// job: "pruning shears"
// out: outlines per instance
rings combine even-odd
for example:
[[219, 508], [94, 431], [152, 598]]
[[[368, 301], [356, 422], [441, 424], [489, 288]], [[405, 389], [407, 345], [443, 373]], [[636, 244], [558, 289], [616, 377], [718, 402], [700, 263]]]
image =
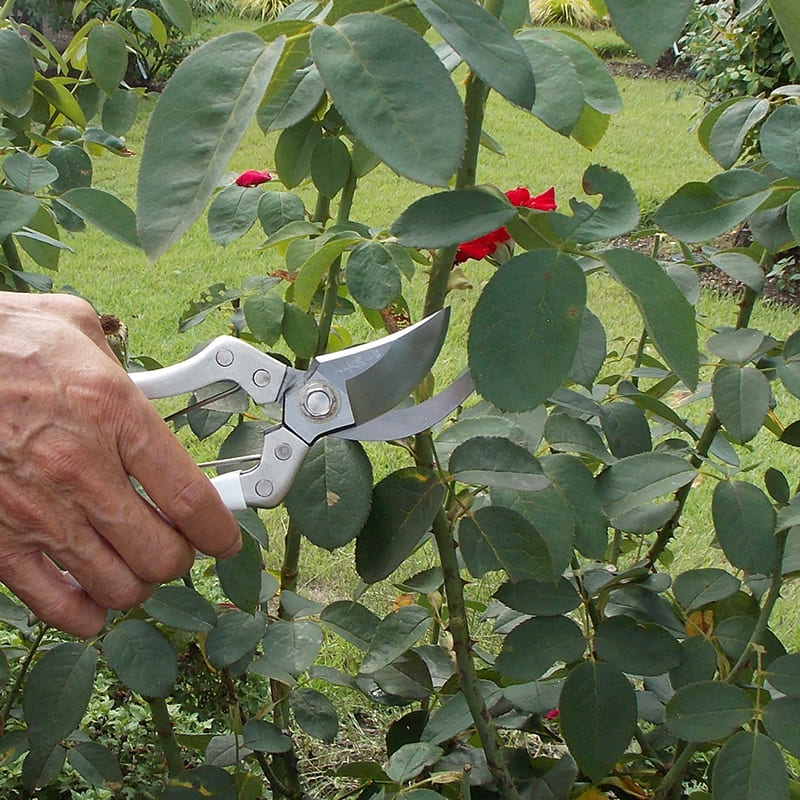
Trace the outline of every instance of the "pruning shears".
[[259, 407], [279, 405], [281, 421], [264, 431], [261, 453], [225, 461], [257, 462], [248, 469], [225, 472], [211, 479], [227, 507], [234, 511], [249, 508], [271, 508], [277, 506], [287, 494], [312, 443], [325, 436], [364, 441], [387, 441], [411, 436], [439, 422], [460, 405], [474, 389], [468, 371], [461, 374], [448, 388], [419, 404], [399, 406], [423, 380], [437, 358], [445, 338], [450, 314], [446, 308], [411, 326], [374, 341], [315, 358], [306, 370], [295, 369], [237, 338], [222, 335], [185, 361], [164, 368], [130, 373], [131, 380], [152, 400], [201, 390], [221, 382], [234, 385], [228, 391], [241, 388]]

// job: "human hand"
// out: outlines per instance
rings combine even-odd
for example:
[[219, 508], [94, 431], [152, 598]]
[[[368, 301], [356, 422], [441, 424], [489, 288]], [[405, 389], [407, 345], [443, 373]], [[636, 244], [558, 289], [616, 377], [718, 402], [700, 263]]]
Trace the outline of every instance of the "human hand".
[[[191, 567], [196, 549], [221, 558], [233, 555], [240, 547], [240, 528], [211, 485], [148, 401], [120, 367], [107, 344], [96, 314], [86, 302], [67, 295], [32, 295], [0, 292], [0, 575], [0, 580], [45, 622], [77, 636], [93, 636], [103, 627], [108, 609], [126, 609], [146, 600], [157, 584], [178, 578]], [[162, 514], [137, 493], [129, 478], [137, 479]]]

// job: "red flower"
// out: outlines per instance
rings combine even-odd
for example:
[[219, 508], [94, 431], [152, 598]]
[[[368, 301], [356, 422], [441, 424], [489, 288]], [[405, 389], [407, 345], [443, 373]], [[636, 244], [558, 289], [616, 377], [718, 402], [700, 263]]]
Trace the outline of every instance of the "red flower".
[[[480, 260], [492, 255], [501, 243], [508, 242], [512, 238], [505, 227], [501, 227], [485, 235], [459, 245], [453, 264], [459, 264], [469, 259]], [[516, 207], [525, 207], [543, 211], [556, 210], [555, 189], [551, 187], [543, 193], [533, 196], [526, 187], [519, 186], [506, 192], [507, 199]]]
[[551, 721], [558, 718], [560, 714], [559, 708], [554, 708], [545, 713], [544, 718], [546, 720]]
[[271, 181], [273, 177], [269, 171], [265, 170], [261, 171], [257, 170], [246, 170], [237, 177], [235, 181], [236, 185], [243, 187], [254, 187], [262, 184]]

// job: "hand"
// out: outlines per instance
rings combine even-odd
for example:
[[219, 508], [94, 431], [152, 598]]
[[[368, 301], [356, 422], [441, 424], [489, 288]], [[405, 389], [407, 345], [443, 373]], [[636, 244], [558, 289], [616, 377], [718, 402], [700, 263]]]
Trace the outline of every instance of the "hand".
[[[239, 527], [209, 482], [140, 391], [135, 387], [108, 348], [96, 314], [87, 303], [67, 295], [0, 294], [0, 580], [45, 622], [77, 636], [93, 636], [103, 627], [108, 609], [126, 609], [146, 600], [157, 584], [183, 576], [193, 562], [195, 549], [222, 558], [233, 555], [241, 546]], [[160, 510], [161, 514], [136, 491], [129, 478], [136, 478]]]

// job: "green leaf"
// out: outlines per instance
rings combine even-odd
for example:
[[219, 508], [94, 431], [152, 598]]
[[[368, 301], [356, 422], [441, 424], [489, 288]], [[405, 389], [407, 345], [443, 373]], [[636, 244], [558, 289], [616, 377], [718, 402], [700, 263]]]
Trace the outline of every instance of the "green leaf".
[[309, 174], [311, 167], [311, 158], [315, 149], [323, 140], [322, 126], [315, 120], [308, 118], [286, 129], [280, 134], [275, 149], [275, 165], [282, 182], [288, 188], [293, 188], [299, 185]]
[[448, 469], [456, 480], [469, 484], [529, 491], [537, 491], [548, 486], [550, 482], [538, 462], [529, 451], [506, 438], [494, 437], [475, 437], [458, 446], [451, 455]]
[[712, 128], [709, 141], [711, 153], [720, 165], [726, 169], [730, 169], [740, 157], [745, 139], [750, 130], [766, 117], [770, 109], [770, 104], [766, 99], [744, 98], [727, 107], [718, 118]]
[[522, 411], [532, 409], [544, 402], [566, 377], [577, 351], [582, 316], [586, 298], [586, 281], [582, 270], [572, 257], [553, 251], [534, 251], [515, 257], [502, 266], [490, 280], [479, 298], [471, 319], [468, 343], [469, 362], [474, 382], [479, 393], [504, 411]]
[[494, 596], [501, 602], [508, 607], [526, 614], [537, 616], [555, 616], [568, 613], [578, 607], [581, 603], [581, 599], [577, 591], [570, 581], [562, 576], [556, 583], [527, 580], [516, 582], [506, 582], [497, 589]]
[[88, 783], [94, 787], [113, 791], [123, 783], [123, 776], [116, 756], [107, 748], [97, 743], [91, 741], [79, 742], [70, 748], [67, 753], [67, 759], [69, 763], [81, 776]]
[[131, 90], [119, 88], [104, 102], [101, 119], [103, 128], [114, 136], [121, 137], [125, 135], [136, 121], [140, 98], [138, 94]]
[[609, 273], [630, 292], [640, 309], [649, 335], [659, 352], [682, 381], [691, 389], [696, 388], [699, 369], [699, 361], [695, 313], [683, 294], [655, 260], [635, 251], [623, 249], [605, 251], [602, 256]]
[[494, 665], [497, 671], [514, 681], [523, 682], [537, 680], [557, 663], [569, 664], [580, 659], [584, 653], [586, 646], [586, 641], [580, 628], [571, 620], [561, 616], [532, 618], [524, 621], [509, 632], [503, 641], [503, 645]]
[[682, 687], [702, 681], [711, 681], [716, 673], [717, 665], [717, 653], [710, 641], [703, 636], [696, 635], [686, 638], [681, 644], [681, 663], [675, 668], [670, 671], [669, 677], [672, 688], [676, 691]]
[[331, 551], [346, 544], [358, 535], [368, 518], [372, 501], [372, 467], [360, 443], [329, 437], [322, 437], [311, 448], [285, 500], [289, 516], [307, 538], [316, 545]]
[[711, 603], [733, 596], [740, 589], [741, 581], [721, 568], [698, 568], [683, 573], [676, 577], [673, 586], [673, 591], [676, 601], [687, 611], [693, 611]]
[[94, 26], [89, 33], [86, 46], [86, 53], [88, 68], [97, 85], [109, 96], [113, 95], [123, 80], [127, 69], [128, 57], [124, 38], [118, 26], [113, 23], [105, 23]]
[[625, 750], [636, 730], [637, 710], [635, 692], [628, 679], [610, 665], [588, 661], [580, 664], [570, 671], [563, 685], [559, 703], [561, 729], [570, 751], [581, 769], [596, 783], [606, 776]]
[[27, 194], [32, 194], [38, 190], [43, 188], [57, 179], [59, 175], [57, 168], [45, 158], [35, 157], [23, 152], [17, 152], [6, 157], [2, 165], [3, 172], [12, 188]]
[[[442, 704], [431, 716], [422, 732], [421, 740], [436, 744], [441, 744], [456, 737], [473, 726], [473, 720], [463, 693], [459, 691], [446, 699]], [[503, 697], [503, 691], [493, 683], [486, 681], [479, 681], [480, 689], [486, 708], [491, 708]]]
[[715, 800], [723, 798], [727, 800], [761, 800], [768, 797], [772, 800], [789, 800], [789, 782], [786, 767], [781, 752], [773, 742], [763, 734], [741, 731], [731, 738], [718, 753], [714, 762], [712, 773], [712, 796]]
[[146, 697], [165, 697], [172, 691], [178, 675], [176, 654], [171, 643], [154, 625], [138, 619], [129, 619], [121, 622], [110, 631], [103, 640], [105, 658], [120, 680], [129, 688]]
[[495, 230], [506, 224], [516, 214], [516, 210], [506, 199], [476, 188], [436, 193], [420, 198], [403, 211], [390, 227], [390, 233], [395, 236], [400, 244], [405, 246], [433, 249], [466, 242]]
[[355, 237], [343, 235], [331, 238], [326, 241], [320, 237], [318, 246], [313, 246], [312, 252], [303, 262], [297, 271], [294, 287], [294, 301], [302, 311], [308, 311], [322, 279], [330, 267], [342, 254], [346, 250], [359, 240]]
[[135, 214], [127, 205], [110, 193], [90, 187], [79, 187], [70, 189], [59, 197], [59, 202], [77, 216], [119, 242], [131, 247], [138, 248], [142, 246], [137, 233]]
[[789, 177], [796, 179], [800, 178], [800, 119], [800, 107], [793, 104], [784, 104], [773, 111], [761, 127], [760, 138], [761, 151], [766, 159], [775, 167]]
[[66, 757], [66, 748], [60, 743], [52, 744], [48, 742], [41, 746], [37, 746], [33, 741], [32, 746], [22, 765], [22, 783], [29, 795], [33, 795], [36, 787], [45, 786], [51, 783], [61, 771], [64, 765]]
[[[421, 741], [405, 744], [391, 755], [386, 766], [386, 774], [396, 783], [401, 784], [412, 780], [429, 767], [434, 766], [444, 752], [440, 747]], [[408, 792], [404, 797], [409, 797]]]
[[254, 613], [258, 605], [261, 587], [261, 580], [262, 568], [260, 546], [250, 535], [242, 536], [242, 546], [238, 553], [226, 559], [216, 559], [216, 569], [221, 587], [226, 596], [240, 609], [250, 614]]
[[415, 467], [408, 467], [392, 473], [378, 483], [374, 489], [370, 514], [356, 541], [356, 567], [359, 575], [367, 583], [374, 583], [387, 577], [400, 565], [417, 546], [427, 533], [444, 497], [445, 488], [436, 475]]
[[675, 0], [666, 4], [658, 0], [606, 0], [606, 6], [617, 31], [636, 51], [648, 63], [655, 65], [661, 55], [679, 38], [693, 4], [692, 0]]
[[[387, 695], [393, 699], [418, 700], [430, 697], [433, 692], [432, 680], [427, 663], [416, 651], [406, 651], [389, 665], [377, 671], [370, 673], [369, 678]], [[359, 687], [363, 690], [364, 684], [362, 675], [359, 680]]]
[[665, 720], [668, 729], [675, 736], [691, 741], [702, 741], [725, 738], [749, 722], [753, 712], [752, 702], [747, 693], [735, 686], [718, 681], [709, 681], [690, 684], [679, 689], [667, 704]]
[[294, 304], [285, 304], [282, 324], [282, 334], [286, 343], [298, 358], [310, 359], [315, 355], [318, 345], [319, 329], [313, 314], [304, 312]]
[[37, 197], [20, 193], [10, 190], [0, 191], [0, 241], [4, 240], [11, 234], [28, 225], [33, 219], [39, 208], [40, 202]]
[[770, 6], [778, 22], [780, 28], [793, 54], [795, 62], [800, 63], [800, 14], [796, 5], [790, 0], [768, 0]]
[[603, 431], [611, 451], [616, 458], [623, 458], [640, 453], [652, 451], [652, 440], [649, 423], [643, 412], [633, 403], [621, 400], [603, 405], [603, 413], [600, 419]]
[[570, 370], [569, 377], [573, 382], [590, 389], [605, 361], [607, 351], [605, 330], [599, 319], [586, 308], [582, 317], [577, 351]]
[[259, 221], [265, 233], [270, 236], [291, 222], [305, 219], [305, 208], [300, 197], [292, 193], [276, 191], [266, 191], [260, 198], [258, 209], [258, 215]]
[[714, 374], [712, 381], [712, 393], [715, 411], [728, 433], [735, 442], [744, 443], [754, 438], [763, 425], [769, 410], [771, 395], [769, 382], [763, 373], [755, 367], [722, 366]]
[[502, 506], [490, 506], [479, 509], [470, 516], [462, 519], [458, 528], [459, 545], [463, 559], [473, 576], [480, 577], [488, 571], [504, 569], [513, 581], [532, 579], [540, 581], [556, 581], [556, 575], [552, 554], [540, 532], [519, 512]]
[[260, 341], [268, 345], [272, 345], [276, 343], [281, 334], [284, 311], [284, 300], [275, 292], [269, 292], [265, 294], [251, 295], [247, 297], [243, 305], [244, 316], [251, 333]]
[[350, 154], [345, 144], [339, 138], [331, 137], [326, 137], [314, 147], [311, 156], [310, 168], [312, 179], [316, 188], [326, 197], [332, 198], [343, 188], [351, 172], [351, 161]]
[[769, 499], [762, 490], [750, 483], [742, 481], [724, 481], [715, 487], [712, 499], [712, 516], [717, 539], [731, 565], [750, 573], [771, 574], [775, 566], [777, 547], [774, 535], [776, 523], [776, 513]]
[[706, 183], [698, 182], [687, 183], [663, 203], [654, 214], [655, 222], [669, 233], [684, 242], [699, 242], [709, 240], [725, 232], [741, 222], [767, 199], [770, 193], [768, 179], [761, 174], [747, 169], [734, 169], [716, 176]]
[[380, 242], [363, 242], [355, 247], [348, 258], [345, 274], [346, 283], [353, 299], [363, 307], [369, 309], [383, 309], [398, 297], [401, 291], [401, 277], [399, 269], [390, 250]]
[[257, 752], [278, 753], [288, 752], [292, 747], [291, 739], [276, 726], [263, 720], [252, 718], [245, 723], [243, 729], [243, 741], [245, 746]]
[[264, 617], [259, 612], [254, 616], [238, 609], [234, 609], [223, 614], [219, 617], [217, 625], [207, 636], [205, 646], [205, 652], [210, 664], [215, 668], [219, 669], [232, 665], [253, 650], [265, 632], [266, 625]]
[[158, 0], [171, 22], [184, 34], [190, 34], [192, 26], [192, 14], [191, 7], [186, 0]]
[[596, 480], [597, 493], [611, 521], [666, 494], [671, 494], [694, 479], [696, 472], [685, 459], [665, 453], [660, 452], [639, 454], [623, 459], [612, 465], [601, 473]]
[[58, 169], [58, 178], [51, 183], [51, 191], [56, 194], [61, 194], [71, 188], [86, 187], [91, 185], [93, 171], [91, 159], [84, 149], [78, 145], [69, 144], [64, 146], [51, 148], [46, 159]]
[[442, 37], [469, 65], [485, 84], [513, 103], [525, 109], [530, 109], [534, 102], [536, 94], [533, 71], [519, 44], [500, 21], [478, 4], [465, 3], [461, 0], [416, 0], [415, 5]]
[[211, 238], [216, 242], [224, 246], [247, 233], [257, 219], [262, 192], [256, 187], [241, 187], [234, 184], [227, 187], [214, 197], [208, 211], [208, 228]]
[[602, 61], [588, 45], [579, 37], [548, 28], [525, 29], [518, 37], [524, 48], [526, 40], [531, 40], [546, 44], [556, 48], [566, 55], [572, 63], [578, 74], [586, 105], [603, 116], [620, 112], [622, 108], [622, 100], [615, 82]]
[[662, 675], [678, 665], [682, 659], [679, 643], [668, 631], [656, 624], [642, 624], [626, 615], [617, 615], [603, 620], [596, 632], [594, 643], [599, 658], [626, 673], [638, 676], [655, 676]]
[[320, 692], [310, 689], [300, 689], [290, 693], [290, 707], [297, 723], [304, 731], [314, 738], [328, 743], [335, 740], [338, 729], [338, 720], [335, 708], [329, 700]]
[[792, 697], [782, 697], [772, 700], [762, 712], [762, 721], [768, 735], [777, 743], [797, 757], [800, 753], [800, 730], [797, 725], [798, 713], [800, 713], [800, 699]]
[[191, 587], [175, 585], [160, 586], [142, 605], [145, 611], [158, 621], [174, 629], [196, 632], [209, 632], [216, 624], [217, 618], [213, 605]]
[[326, 87], [336, 107], [355, 135], [361, 141], [393, 170], [410, 179], [429, 185], [445, 186], [461, 161], [465, 139], [466, 127], [461, 99], [445, 68], [424, 40], [398, 20], [378, 14], [360, 13], [344, 17], [332, 26], [319, 25], [311, 34], [311, 51]]
[[314, 663], [322, 644], [322, 629], [317, 623], [309, 620], [294, 620], [290, 621], [278, 619], [270, 623], [263, 638], [263, 649], [266, 656], [281, 669], [297, 677]]
[[[137, 191], [138, 227], [144, 249], [151, 260], [159, 257], [184, 233], [199, 216], [210, 198], [248, 126], [269, 81], [283, 46], [282, 39], [268, 46], [254, 34], [235, 31], [212, 40], [193, 51], [179, 66], [168, 82], [151, 116], [140, 166]], [[204, 98], [200, 108], [197, 104], [197, 97]]]
[[568, 136], [576, 126], [581, 116], [584, 105], [584, 93], [579, 73], [569, 56], [562, 50], [553, 44], [522, 35], [518, 41], [533, 69], [536, 80], [536, 99], [529, 111], [554, 131]]
[[25, 720], [29, 728], [29, 736], [38, 742], [52, 744], [70, 735], [79, 724], [86, 710], [93, 689], [97, 652], [93, 646], [77, 642], [60, 643], [47, 652], [34, 666], [29, 675], [22, 703]]
[[592, 164], [584, 172], [582, 186], [587, 195], [602, 195], [602, 199], [597, 208], [573, 198], [569, 201], [573, 213], [572, 217], [553, 212], [550, 216], [551, 224], [558, 235], [563, 239], [571, 238], [580, 243], [587, 243], [612, 238], [626, 233], [635, 228], [639, 220], [639, 211], [636, 197], [628, 181], [622, 174], [601, 166]]
[[238, 800], [239, 795], [234, 777], [222, 768], [204, 764], [196, 768], [188, 769], [170, 778], [162, 796], [160, 800], [196, 800], [201, 797], [205, 800]]
[[[37, 75], [34, 82], [34, 90], [50, 104], [72, 122], [81, 127], [85, 126], [87, 121], [81, 107], [76, 99], [65, 86], [54, 78], [50, 79]], [[83, 134], [84, 140], [88, 141], [89, 128]]]
[[770, 663], [766, 675], [768, 682], [778, 691], [795, 698], [800, 698], [800, 653], [793, 653], [778, 657]]
[[778, 345], [776, 340], [755, 329], [744, 328], [742, 329], [725, 329], [710, 337], [706, 343], [707, 348], [716, 355], [725, 360], [739, 365], [743, 365], [759, 358]]
[[28, 43], [13, 28], [7, 27], [0, 30], [0, 106], [15, 117], [21, 117], [27, 113], [30, 108], [32, 100], [31, 90], [34, 83], [35, 69]]
[[379, 617], [364, 606], [354, 601], [341, 600], [330, 604], [321, 612], [320, 619], [325, 626], [350, 643], [362, 650], [366, 651], [374, 636], [380, 622]]
[[431, 625], [432, 620], [428, 611], [420, 606], [413, 605], [400, 608], [380, 621], [370, 642], [360, 667], [360, 672], [370, 674], [387, 666], [411, 647], [418, 642]]

